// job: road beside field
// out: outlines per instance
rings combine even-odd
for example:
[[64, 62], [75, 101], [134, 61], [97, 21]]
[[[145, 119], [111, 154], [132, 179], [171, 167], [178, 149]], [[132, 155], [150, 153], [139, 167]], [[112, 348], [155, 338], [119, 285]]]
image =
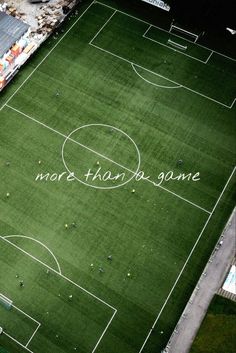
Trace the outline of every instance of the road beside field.
[[[217, 245], [216, 246], [208, 263], [204, 270], [202, 275], [180, 319], [168, 345], [164, 352], [173, 353], [188, 353], [190, 350], [195, 337], [204, 318], [210, 303], [213, 297], [217, 292], [223, 281], [229, 268], [229, 266], [235, 254], [236, 218], [236, 210], [235, 208], [225, 228]], [[223, 240], [223, 244], [219, 245], [221, 240]]]

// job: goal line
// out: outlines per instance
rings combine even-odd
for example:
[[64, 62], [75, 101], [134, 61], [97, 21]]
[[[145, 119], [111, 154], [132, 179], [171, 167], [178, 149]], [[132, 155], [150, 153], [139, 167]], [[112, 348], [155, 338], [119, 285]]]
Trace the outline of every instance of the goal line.
[[10, 310], [12, 307], [13, 301], [8, 298], [4, 295], [0, 293], [0, 305], [2, 305], [5, 309]]
[[170, 30], [169, 32], [174, 34], [178, 33], [177, 34], [181, 33], [183, 36], [184, 39], [184, 35], [188, 40], [190, 38], [195, 44], [198, 39], [200, 35], [201, 34], [198, 34], [188, 31], [183, 28], [173, 24], [171, 24]]
[[177, 48], [178, 49], [183, 50], [181, 51], [186, 51], [187, 49], [187, 44], [186, 46], [182, 45], [181, 44], [170, 39], [168, 39], [167, 43], [172, 46]]

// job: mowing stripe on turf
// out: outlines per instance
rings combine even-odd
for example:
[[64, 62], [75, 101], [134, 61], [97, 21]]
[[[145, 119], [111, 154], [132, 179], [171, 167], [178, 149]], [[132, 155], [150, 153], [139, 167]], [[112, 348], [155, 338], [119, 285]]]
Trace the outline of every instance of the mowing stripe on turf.
[[100, 338], [96, 344], [92, 352], [93, 353], [95, 352], [97, 348], [104, 336], [110, 325], [114, 318], [117, 313], [117, 310], [116, 310], [109, 321], [105, 329]]
[[0, 236], [0, 240], [1, 239], [20, 251], [31, 258], [37, 262], [41, 264], [55, 273], [59, 276], [63, 278], [70, 283], [84, 291], [86, 293], [90, 295], [113, 310], [113, 311], [117, 311], [118, 310], [103, 300], [87, 290], [64, 275], [60, 273], [37, 258], [21, 248], [7, 239], [5, 238], [8, 236]]
[[[103, 304], [107, 306], [115, 312], [112, 315], [96, 344], [92, 351], [92, 353], [94, 353], [96, 350], [107, 331], [111, 324], [114, 318], [117, 313], [117, 309], [112, 306], [106, 302], [90, 292], [73, 281], [61, 273], [60, 273], [46, 264], [29, 253], [7, 239], [7, 238], [20, 236], [18, 235], [13, 235], [9, 236], [0, 236], [0, 238], [17, 249], [37, 262], [41, 264], [64, 279], [65, 280], [82, 290]], [[36, 334], [41, 325], [39, 322], [23, 311], [13, 305], [13, 307], [38, 324], [38, 326], [26, 344], [27, 345], [24, 345], [8, 334], [7, 335], [4, 331], [3, 333], [22, 347], [26, 349], [30, 352], [35, 353], [28, 349], [28, 346], [33, 338]]]
[[[187, 90], [203, 97], [212, 101], [229, 109], [233, 107], [236, 100], [236, 98], [234, 98], [234, 99], [230, 105], [228, 105], [215, 99], [203, 94], [177, 82], [170, 80], [169, 79], [150, 70], [135, 63], [131, 62], [131, 61], [113, 53], [98, 46], [92, 43], [94, 40], [105, 26], [110, 20], [112, 18], [109, 18], [109, 19], [100, 29], [94, 37], [89, 43], [91, 46], [95, 47], [100, 50], [105, 52], [131, 64], [146, 70], [155, 75], [157, 75], [176, 84], [181, 86]], [[94, 3], [97, 3], [103, 6], [113, 9], [115, 12], [111, 17], [117, 12], [147, 24], [149, 27], [145, 33], [143, 35], [146, 39], [151, 40], [149, 37], [145, 37], [144, 35], [147, 33], [151, 26], [158, 28], [164, 31], [166, 31], [149, 23], [124, 12], [116, 9], [111, 6], [102, 3], [98, 1], [94, 1]], [[206, 60], [206, 62], [202, 61], [191, 56], [187, 54], [180, 52], [182, 54], [189, 56], [193, 59], [200, 61], [205, 64], [208, 62], [213, 53], [215, 53], [224, 57], [231, 60], [236, 61], [236, 59], [231, 58], [212, 50], [208, 48], [204, 47], [206, 49], [211, 50], [211, 52], [209, 56]], [[166, 46], [162, 43], [157, 42], [158, 41], [153, 40], [153, 42], [154, 41], [161, 45]], [[172, 50], [174, 49], [167, 46], [167, 47]]]
[[33, 353], [35, 353], [29, 349], [29, 348], [25, 346], [17, 340], [10, 335], [4, 331], [3, 332], [4, 336], [5, 335], [19, 345], [23, 348], [27, 350], [28, 352]]
[[[152, 38], [148, 37], [147, 33], [151, 28], [152, 27], [156, 28], [155, 27], [155, 26], [150, 25], [143, 35], [141, 36], [144, 38], [158, 44], [159, 45], [163, 46], [169, 49], [179, 53], [194, 60], [198, 61], [204, 64], [206, 64], [208, 61], [213, 52], [211, 52], [207, 59], [205, 61], [192, 56], [192, 55], [185, 53], [175, 48], [171, 47], [171, 46], [160, 42]], [[173, 33], [169, 33], [172, 35], [173, 35]], [[180, 38], [182, 39], [181, 36]]]
[[[6, 103], [6, 107], [11, 109], [20, 114], [46, 128], [65, 138], [78, 145], [101, 157], [106, 160], [135, 175], [138, 173], [118, 163], [106, 156], [98, 152], [79, 142], [73, 139], [49, 126], [30, 116], [11, 106], [7, 104]], [[211, 212], [202, 207], [183, 197], [173, 192], [162, 186], [157, 184], [149, 179], [143, 179], [151, 183], [155, 186], [173, 195], [182, 200], [199, 209], [205, 212], [206, 213], [210, 214]]]
[[211, 212], [199, 235], [193, 247], [184, 264], [177, 278], [162, 307], [148, 334], [140, 350], [139, 349], [139, 353], [142, 353], [143, 350], [146, 345], [147, 342], [163, 311], [167, 304], [175, 288], [179, 281], [179, 280], [183, 273], [192, 255], [202, 236], [209, 222], [224, 193], [227, 187], [235, 172], [236, 168], [235, 166], [234, 168], [226, 183]]
[[173, 89], [180, 88], [183, 86], [181, 85], [171, 86], [167, 86], [156, 84], [146, 79], [140, 74], [139, 73], [135, 67], [136, 65], [132, 63], [131, 64], [133, 69], [136, 74], [142, 79], [149, 84], [153, 85], [160, 88], [169, 89]]
[[25, 347], [29, 347], [28, 346], [37, 332], [41, 325], [40, 323], [28, 341], [25, 346]]
[[[101, 5], [117, 11], [118, 12], [144, 23], [150, 26], [158, 29], [164, 32], [168, 33], [177, 37], [183, 39], [182, 37], [167, 30], [165, 30], [165, 29], [152, 24], [146, 21], [136, 17], [123, 11], [117, 9], [109, 5], [103, 3], [99, 1], [95, 0], [94, 3], [97, 3]], [[204, 46], [198, 43], [195, 43], [196, 46], [209, 50], [218, 55], [226, 58], [232, 61], [236, 61], [236, 59], [235, 59], [212, 49]], [[191, 40], [187, 39], [184, 40], [192, 44], [194, 43]], [[193, 57], [192, 57], [193, 59], [195, 58]]]
[[90, 43], [94, 40], [95, 40], [95, 39], [105, 27], [113, 17], [116, 13], [117, 12], [116, 9], [108, 19], [99, 30], [91, 40]]
[[227, 108], [230, 109], [232, 108], [236, 100], [236, 97], [231, 104], [232, 105], [227, 105], [215, 99], [205, 95], [204, 94], [194, 90], [190, 88], [175, 81], [171, 80], [166, 77], [148, 69], [142, 66], [132, 62], [131, 61], [111, 52], [96, 45], [91, 42], [89, 44], [99, 50], [115, 57], [132, 65], [134, 65], [141, 68], [141, 69], [145, 70], [154, 75], [158, 76], [171, 82], [177, 85], [179, 85], [183, 88], [193, 93], [211, 101]]
[[61, 274], [62, 273], [61, 270], [60, 265], [56, 257], [50, 249], [44, 244], [38, 240], [31, 237], [20, 235], [10, 235], [5, 237], [6, 238], [23, 238], [31, 240], [39, 244], [47, 250], [52, 256], [57, 266], [58, 270], [57, 272]]

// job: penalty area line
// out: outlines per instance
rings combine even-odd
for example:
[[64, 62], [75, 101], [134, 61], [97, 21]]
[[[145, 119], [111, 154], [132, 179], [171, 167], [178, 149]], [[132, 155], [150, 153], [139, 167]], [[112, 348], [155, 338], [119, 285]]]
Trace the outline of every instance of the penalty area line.
[[25, 312], [23, 310], [12, 304], [12, 307], [21, 313], [25, 316], [29, 318], [30, 320], [34, 321], [37, 325], [41, 325], [38, 321]]
[[34, 353], [34, 352], [20, 342], [10, 335], [4, 331], [3, 330], [3, 334], [12, 340], [23, 348], [27, 350], [28, 352], [33, 353]]
[[[135, 64], [131, 63], [131, 65], [134, 71], [137, 75], [138, 76], [147, 83], [157, 87], [160, 88], [169, 89], [173, 89], [180, 88], [182, 87], [181, 85], [171, 86], [167, 86], [156, 84], [155, 83], [148, 80], [143, 77], [137, 70], [135, 66], [136, 66]], [[146, 69], [143, 70], [147, 71]]]
[[117, 11], [116, 9], [108, 19], [98, 31], [90, 41], [89, 44], [91, 44], [96, 38], [105, 27], [110, 21], [116, 13]]
[[103, 300], [76, 283], [72, 280], [61, 273], [60, 273], [53, 268], [49, 266], [37, 258], [21, 248], [4, 237], [5, 236], [0, 236], [0, 240], [1, 239], [20, 251], [42, 265], [67, 281], [83, 291], [97, 300], [110, 308], [114, 311], [118, 310]]
[[[26, 349], [31, 352], [29, 349], [27, 349], [28, 346], [31, 341], [37, 332], [39, 328], [41, 325], [41, 323], [39, 322], [31, 316], [24, 311], [15, 305], [13, 303], [12, 306], [16, 311], [18, 311], [26, 317], [30, 319], [32, 321], [37, 324], [37, 328], [36, 328], [31, 336], [28, 340], [26, 344], [25, 345], [17, 340], [15, 338], [8, 334], [3, 330], [3, 333], [18, 344]], [[1, 236], [0, 239], [2, 238]]]
[[25, 346], [25, 347], [29, 347], [28, 346], [36, 334], [41, 325], [39, 322], [38, 326], [30, 338]]
[[39, 244], [48, 251], [53, 258], [57, 266], [58, 270], [57, 273], [58, 271], [61, 275], [62, 273], [59, 262], [58, 261], [56, 257], [52, 251], [44, 244], [40, 241], [31, 237], [20, 235], [10, 235], [3, 237], [8, 239], [13, 238], [21, 238], [30, 240], [35, 242]]
[[181, 84], [178, 82], [171, 80], [166, 77], [148, 69], [140, 65], [130, 61], [131, 60], [126, 59], [119, 55], [113, 53], [108, 50], [105, 49], [98, 46], [93, 43], [89, 43], [90, 45], [99, 50], [117, 58], [132, 65], [133, 64], [137, 67], [138, 67], [151, 73], [154, 75], [161, 77], [177, 85], [181, 85], [182, 88], [186, 89], [186, 90], [206, 99], [207, 99], [210, 101], [218, 104], [229, 109], [231, 109], [235, 103], [236, 97], [230, 105], [228, 105], [215, 99], [208, 96], [191, 88]]
[[94, 353], [96, 350], [101, 341], [106, 333], [114, 318], [117, 313], [117, 311], [116, 309], [112, 316], [107, 325], [98, 341], [92, 351], [92, 353]]
[[150, 37], [148, 37], [147, 33], [148, 33], [151, 28], [151, 27], [156, 28], [153, 26], [149, 26], [148, 28], [142, 36], [142, 37], [155, 43], [159, 45], [167, 48], [173, 51], [190, 58], [193, 60], [199, 61], [200, 62], [204, 64], [206, 64], [206, 61], [200, 59], [192, 56], [189, 54], [183, 52], [176, 48], [171, 47], [171, 46], [160, 42]]
[[[149, 25], [149, 29], [152, 27], [156, 28], [162, 31], [172, 35], [178, 38], [183, 39], [182, 37], [176, 34], [170, 32], [170, 30], [167, 30], [163, 28], [159, 27], [144, 20], [134, 16], [130, 14], [115, 8], [100, 1], [96, 0], [94, 0], [94, 4], [96, 3], [101, 5], [102, 6], [115, 10], [120, 13], [124, 15], [134, 19], [138, 21], [146, 24]], [[226, 58], [234, 62], [236, 61], [236, 59], [233, 58], [223, 54], [219, 52], [205, 46], [198, 43], [195, 43], [190, 40], [186, 38], [184, 40], [192, 44], [194, 44], [209, 51], [213, 51], [213, 53]], [[148, 32], [148, 31], [149, 30], [145, 31]]]
[[[62, 278], [76, 287], [80, 289], [97, 300], [104, 305], [108, 307], [113, 311], [114, 311], [109, 321], [101, 335], [92, 351], [92, 353], [94, 353], [107, 331], [114, 318], [118, 311], [117, 309], [84, 288], [72, 280], [61, 273], [58, 272], [54, 269], [44, 263], [29, 253], [19, 247], [15, 244], [6, 239], [7, 236], [0, 236], [0, 240], [1, 239], [17, 249], [18, 250], [31, 258], [37, 262], [38, 262], [55, 273]], [[9, 338], [13, 340], [21, 346], [26, 349], [30, 352], [33, 353], [32, 351], [28, 349], [28, 346], [37, 332], [41, 326], [41, 323], [40, 323], [29, 315], [24, 312], [24, 311], [13, 305], [13, 307], [35, 322], [38, 325], [36, 329], [26, 344], [27, 345], [24, 345], [11, 336], [5, 333]]]

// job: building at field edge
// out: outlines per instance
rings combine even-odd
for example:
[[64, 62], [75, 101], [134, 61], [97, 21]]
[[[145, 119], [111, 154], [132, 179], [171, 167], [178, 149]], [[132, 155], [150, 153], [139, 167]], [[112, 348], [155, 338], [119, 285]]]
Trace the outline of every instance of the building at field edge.
[[18, 63], [17, 59], [22, 53], [28, 44], [27, 38], [30, 28], [28, 24], [10, 15], [3, 11], [0, 11], [0, 39], [1, 37], [0, 46], [0, 91], [8, 83], [17, 71]]

